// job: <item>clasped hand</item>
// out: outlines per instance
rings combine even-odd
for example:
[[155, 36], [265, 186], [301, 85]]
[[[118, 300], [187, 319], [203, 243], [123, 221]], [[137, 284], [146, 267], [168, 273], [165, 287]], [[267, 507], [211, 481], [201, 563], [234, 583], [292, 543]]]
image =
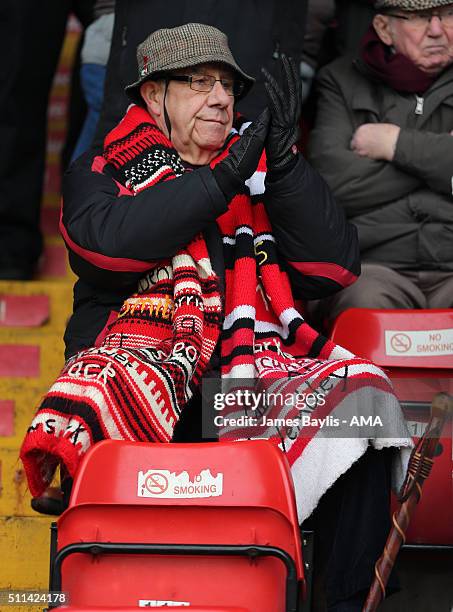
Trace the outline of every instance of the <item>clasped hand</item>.
[[356, 153], [361, 156], [376, 160], [392, 161], [394, 157], [396, 146], [400, 131], [399, 127], [393, 124], [387, 123], [368, 123], [360, 126], [353, 135], [350, 145], [351, 149]]
[[253, 173], [256, 169], [264, 148], [266, 149], [268, 169], [275, 170], [283, 169], [294, 160], [297, 153], [296, 143], [299, 137], [299, 121], [301, 112], [302, 98], [301, 80], [296, 64], [292, 59], [282, 55], [281, 60], [283, 82], [281, 87], [270, 73], [264, 67], [262, 71], [264, 76], [269, 105], [260, 115], [244, 132], [241, 138], [230, 147], [228, 156], [213, 169], [214, 175], [227, 199], [242, 189], [244, 183]]

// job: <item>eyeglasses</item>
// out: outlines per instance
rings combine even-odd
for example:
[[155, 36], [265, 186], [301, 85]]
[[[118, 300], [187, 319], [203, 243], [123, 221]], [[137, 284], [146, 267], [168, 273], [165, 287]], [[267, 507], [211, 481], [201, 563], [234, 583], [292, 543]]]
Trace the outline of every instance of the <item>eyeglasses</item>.
[[433, 17], [438, 17], [444, 27], [448, 28], [453, 27], [453, 8], [449, 8], [441, 9], [435, 12], [414, 12], [406, 15], [387, 13], [387, 15], [407, 21], [409, 25], [413, 26], [414, 28], [425, 29], [430, 24]]
[[240, 96], [244, 89], [244, 82], [238, 80], [226, 78], [217, 79], [213, 76], [209, 75], [173, 75], [171, 74], [166, 76], [166, 79], [183, 82], [187, 82], [192, 90], [200, 92], [210, 92], [214, 87], [216, 82], [220, 82], [225, 91], [228, 95], [237, 97]]

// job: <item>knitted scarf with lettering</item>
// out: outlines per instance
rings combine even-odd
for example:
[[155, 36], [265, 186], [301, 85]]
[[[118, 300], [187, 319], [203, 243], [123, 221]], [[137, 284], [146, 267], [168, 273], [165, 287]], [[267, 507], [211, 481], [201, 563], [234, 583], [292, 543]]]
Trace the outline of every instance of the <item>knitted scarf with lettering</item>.
[[[287, 275], [279, 266], [275, 241], [263, 202], [265, 164], [264, 155], [256, 173], [247, 183], [250, 193], [235, 196], [224, 214], [217, 220], [223, 240], [225, 267], [225, 291], [223, 312], [218, 278], [213, 271], [204, 239], [201, 234], [171, 259], [163, 260], [152, 266], [140, 282], [137, 293], [127, 299], [101, 345], [80, 353], [68, 361], [59, 377], [45, 397], [25, 437], [21, 453], [32, 495], [39, 495], [51, 480], [58, 463], [64, 463], [69, 473], [74, 475], [82, 457], [93, 444], [103, 439], [168, 442], [181, 412], [205, 373], [219, 336], [221, 325], [221, 377], [232, 379], [286, 380], [295, 389], [314, 380], [321, 381], [346, 369], [357, 383], [374, 378], [376, 388], [392, 396], [387, 378], [368, 361], [356, 358], [313, 330], [296, 309]], [[131, 193], [136, 194], [165, 180], [178, 180], [184, 169], [178, 154], [144, 109], [132, 105], [122, 121], [106, 138], [104, 156], [116, 177]], [[229, 138], [224, 150], [211, 165], [218, 163], [228, 152], [228, 148], [239, 136], [237, 132]]]

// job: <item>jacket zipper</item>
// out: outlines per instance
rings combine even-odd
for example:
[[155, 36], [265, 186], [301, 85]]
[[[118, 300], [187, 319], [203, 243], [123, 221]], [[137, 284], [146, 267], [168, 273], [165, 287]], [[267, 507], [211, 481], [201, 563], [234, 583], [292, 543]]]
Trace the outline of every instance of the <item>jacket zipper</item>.
[[424, 105], [424, 98], [419, 96], [415, 94], [416, 101], [415, 114], [418, 115], [423, 115]]

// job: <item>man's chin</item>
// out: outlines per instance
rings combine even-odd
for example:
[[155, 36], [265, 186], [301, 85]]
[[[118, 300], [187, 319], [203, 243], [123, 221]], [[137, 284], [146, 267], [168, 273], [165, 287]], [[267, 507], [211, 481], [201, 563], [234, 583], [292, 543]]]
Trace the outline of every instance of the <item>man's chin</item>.
[[205, 143], [204, 143], [202, 147], [201, 148], [207, 151], [215, 152], [219, 151], [223, 147], [224, 141], [210, 141]]
[[449, 65], [453, 64], [453, 58], [447, 57], [444, 55], [433, 55], [419, 66], [420, 70], [430, 75], [435, 75], [439, 73], [443, 70]]
[[212, 129], [200, 130], [197, 136], [197, 144], [202, 148], [208, 150], [219, 150], [223, 145], [225, 141], [226, 137], [223, 125], [220, 129]]

